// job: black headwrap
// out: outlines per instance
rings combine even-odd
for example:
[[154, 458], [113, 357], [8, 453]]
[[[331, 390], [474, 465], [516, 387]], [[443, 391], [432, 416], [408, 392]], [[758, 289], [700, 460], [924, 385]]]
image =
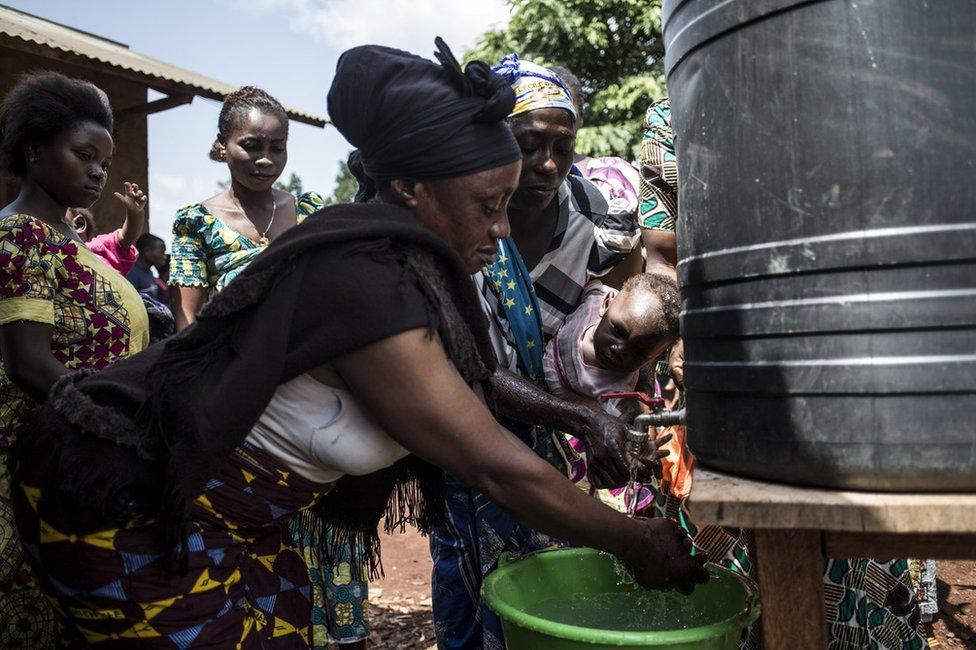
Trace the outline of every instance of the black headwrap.
[[443, 40], [436, 38], [436, 55], [440, 65], [410, 53], [382, 46], [370, 45], [350, 49], [340, 57], [332, 86], [328, 94], [328, 109], [332, 123], [361, 153], [362, 171], [375, 182], [383, 183], [395, 179], [437, 179], [463, 176], [512, 163], [521, 158], [521, 152], [514, 137], [504, 121], [514, 106], [515, 98], [510, 85], [484, 62], [474, 61], [462, 69]]

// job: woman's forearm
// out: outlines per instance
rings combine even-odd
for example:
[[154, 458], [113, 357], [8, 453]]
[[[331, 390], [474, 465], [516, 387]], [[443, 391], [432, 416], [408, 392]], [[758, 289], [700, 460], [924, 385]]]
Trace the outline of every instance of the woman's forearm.
[[646, 273], [657, 273], [676, 278], [676, 266], [677, 262], [675, 233], [653, 229], [642, 228], [642, 237], [647, 259], [645, 269]]
[[145, 229], [145, 219], [142, 212], [134, 213], [126, 212], [126, 216], [119, 231], [119, 244], [123, 249], [127, 249], [132, 246]]
[[174, 328], [176, 333], [180, 332], [195, 323], [196, 319], [195, 315], [185, 313], [183, 310], [173, 310], [174, 320]]
[[628, 543], [634, 536], [633, 521], [586, 494], [548, 463], [540, 458], [509, 433], [503, 431], [503, 435], [511, 441], [512, 449], [493, 466], [481, 468], [481, 473], [473, 485], [512, 516], [532, 528], [551, 536], [619, 555], [625, 555]]
[[492, 376], [491, 381], [496, 407], [499, 413], [514, 420], [530, 424], [536, 424], [575, 434], [582, 432], [588, 427], [592, 413], [587, 407], [558, 398], [544, 391], [529, 381], [499, 366]]
[[619, 487], [626, 481], [628, 474], [623, 445], [627, 434], [627, 425], [622, 420], [577, 404], [552, 396], [526, 380], [506, 370], [498, 369], [492, 377], [496, 408], [502, 414], [517, 421], [546, 426], [556, 430], [571, 434], [583, 441], [587, 450], [588, 469], [591, 482], [598, 487]]
[[25, 364], [12, 371], [8, 366], [7, 370], [13, 381], [26, 393], [37, 402], [45, 401], [51, 388], [60, 377], [71, 371], [51, 354], [39, 354], [31, 363]]

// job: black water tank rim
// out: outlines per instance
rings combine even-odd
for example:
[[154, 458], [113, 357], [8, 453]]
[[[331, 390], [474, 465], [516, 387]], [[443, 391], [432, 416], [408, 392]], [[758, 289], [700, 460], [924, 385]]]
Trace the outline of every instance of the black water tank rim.
[[[662, 32], [665, 43], [665, 78], [669, 77], [674, 69], [691, 53], [710, 42], [728, 33], [758, 22], [792, 10], [801, 6], [823, 2], [828, 0], [749, 0], [752, 10], [745, 18], [735, 22], [715, 20], [720, 28], [708, 29], [709, 25], [701, 25], [701, 20], [707, 20], [730, 5], [743, 2], [743, 0], [723, 0], [719, 4], [696, 16], [694, 20], [683, 26], [676, 34], [670, 35], [670, 26], [674, 17], [683, 7], [697, 0], [664, 0], [662, 11]], [[687, 31], [697, 25], [704, 34], [692, 39], [695, 34], [689, 35], [686, 42], [680, 41]]]

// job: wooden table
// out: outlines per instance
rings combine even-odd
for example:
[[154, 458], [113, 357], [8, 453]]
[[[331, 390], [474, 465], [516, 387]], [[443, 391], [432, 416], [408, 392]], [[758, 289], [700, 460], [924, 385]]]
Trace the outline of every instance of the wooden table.
[[819, 650], [827, 646], [823, 587], [824, 555], [837, 558], [867, 557], [882, 558], [976, 559], [976, 494], [903, 494], [838, 491], [782, 485], [743, 478], [699, 468], [694, 473], [693, 491], [687, 507], [695, 525], [714, 525], [753, 530], [755, 542], [754, 555], [763, 606], [763, 637], [765, 650]]

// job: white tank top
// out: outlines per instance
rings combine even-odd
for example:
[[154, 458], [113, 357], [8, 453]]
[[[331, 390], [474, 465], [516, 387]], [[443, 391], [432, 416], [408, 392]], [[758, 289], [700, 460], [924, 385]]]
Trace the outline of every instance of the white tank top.
[[332, 482], [345, 474], [365, 475], [389, 466], [409, 453], [386, 434], [380, 426], [362, 409], [349, 391], [325, 385], [307, 374], [303, 374], [277, 388], [270, 402], [247, 437], [247, 441], [270, 454], [303, 477], [316, 482]]

